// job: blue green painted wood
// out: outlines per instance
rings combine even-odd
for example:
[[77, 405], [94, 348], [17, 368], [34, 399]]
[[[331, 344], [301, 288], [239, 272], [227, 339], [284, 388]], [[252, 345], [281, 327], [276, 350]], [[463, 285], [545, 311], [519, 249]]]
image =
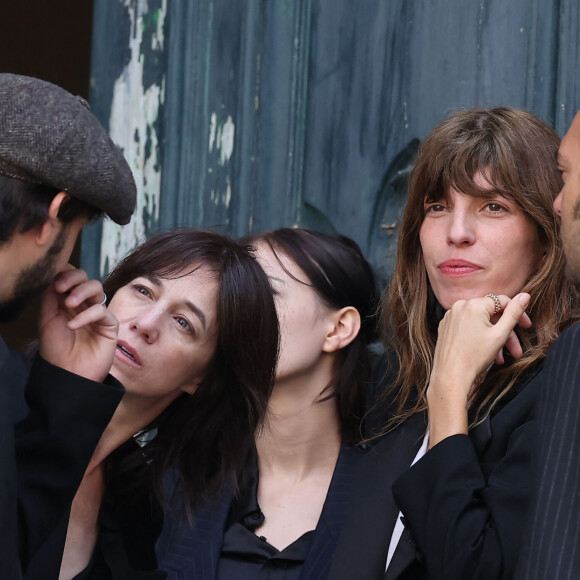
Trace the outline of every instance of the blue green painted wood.
[[564, 133], [580, 103], [580, 8], [577, 0], [478, 0], [186, 0], [95, 0], [91, 101], [94, 110], [126, 153], [137, 177], [140, 200], [137, 216], [123, 234], [110, 224], [94, 227], [84, 238], [82, 263], [94, 274], [102, 273], [140, 238], [174, 225], [216, 226], [238, 236], [253, 231], [297, 224], [345, 233], [359, 242], [385, 281], [392, 267], [398, 221], [405, 198], [406, 181], [418, 144], [435, 124], [459, 107], [506, 105], [530, 109]]

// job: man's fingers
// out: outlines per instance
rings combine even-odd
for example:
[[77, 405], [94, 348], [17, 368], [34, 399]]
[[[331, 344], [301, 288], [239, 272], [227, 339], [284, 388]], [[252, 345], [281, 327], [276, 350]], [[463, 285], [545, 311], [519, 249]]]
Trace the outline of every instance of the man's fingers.
[[55, 277], [54, 285], [57, 292], [62, 294], [68, 292], [73, 288], [87, 281], [88, 277], [84, 270], [74, 268], [62, 271]]
[[68, 328], [73, 331], [77, 330], [94, 323], [98, 323], [102, 329], [109, 328], [112, 332], [116, 333], [118, 328], [118, 322], [115, 316], [102, 305], [96, 304], [79, 313], [67, 323]]
[[71, 290], [69, 295], [65, 298], [65, 305], [69, 308], [75, 308], [86, 302], [88, 306], [96, 304], [101, 304], [104, 296], [102, 285], [98, 280], [88, 280], [76, 286]]

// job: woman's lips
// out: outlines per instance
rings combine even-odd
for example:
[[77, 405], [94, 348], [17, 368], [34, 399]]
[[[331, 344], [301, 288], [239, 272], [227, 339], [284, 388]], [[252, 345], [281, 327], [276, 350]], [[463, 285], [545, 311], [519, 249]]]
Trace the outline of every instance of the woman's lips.
[[127, 343], [123, 341], [119, 341], [115, 352], [115, 356], [120, 360], [131, 366], [136, 367], [141, 367], [142, 365], [139, 355], [136, 350]]
[[453, 260], [447, 260], [440, 264], [439, 264], [438, 268], [444, 275], [451, 276], [461, 276], [470, 274], [482, 270], [480, 266], [464, 260], [451, 259]]

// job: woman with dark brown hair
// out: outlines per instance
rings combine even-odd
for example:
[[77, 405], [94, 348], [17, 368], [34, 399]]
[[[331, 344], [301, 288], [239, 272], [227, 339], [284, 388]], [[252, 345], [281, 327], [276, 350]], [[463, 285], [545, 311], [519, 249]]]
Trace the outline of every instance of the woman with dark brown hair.
[[231, 490], [220, 496], [207, 508], [197, 513], [192, 526], [168, 519], [158, 546], [160, 567], [168, 571], [169, 579], [238, 580], [272, 578], [321, 580], [326, 577], [345, 515], [360, 452], [353, 443], [359, 438], [359, 427], [364, 409], [365, 387], [370, 371], [367, 348], [376, 336], [376, 314], [379, 298], [373, 271], [356, 244], [348, 238], [302, 229], [285, 228], [257, 235], [251, 239], [258, 260], [266, 272], [273, 287], [280, 324], [280, 356], [266, 418], [255, 438], [255, 453], [240, 478], [237, 495]]
[[[107, 309], [119, 319], [118, 345], [111, 372], [127, 390], [96, 449], [72, 505], [70, 517], [32, 565], [27, 578], [94, 579], [141, 579], [166, 578], [157, 568], [154, 544], [162, 522], [160, 502], [163, 475], [170, 473], [182, 500], [176, 508], [187, 514], [224, 488], [231, 489], [247, 459], [256, 430], [264, 416], [273, 380], [278, 348], [278, 325], [273, 296], [266, 275], [250, 253], [249, 249], [216, 232], [182, 229], [160, 234], [138, 247], [115, 268], [103, 285], [109, 300]], [[64, 535], [66, 542], [59, 572]]]
[[549, 388], [549, 378], [541, 375], [542, 362], [553, 340], [576, 319], [577, 293], [564, 277], [564, 258], [558, 236], [558, 222], [552, 204], [562, 185], [554, 160], [560, 140], [551, 128], [529, 113], [508, 108], [466, 110], [453, 115], [435, 128], [422, 145], [410, 182], [408, 201], [401, 224], [397, 260], [384, 307], [386, 320], [388, 351], [394, 369], [385, 394], [391, 415], [385, 424], [371, 430], [384, 436], [367, 455], [352, 513], [352, 521], [342, 538], [331, 578], [349, 578], [355, 568], [360, 578], [496, 579], [513, 577], [518, 553], [520, 531], [525, 522], [534, 438], [533, 407], [540, 389]]

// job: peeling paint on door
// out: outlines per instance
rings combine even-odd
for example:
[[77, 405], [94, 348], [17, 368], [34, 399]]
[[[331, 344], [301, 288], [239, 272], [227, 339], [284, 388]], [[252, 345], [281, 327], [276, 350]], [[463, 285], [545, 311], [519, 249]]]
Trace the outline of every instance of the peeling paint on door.
[[161, 168], [158, 157], [159, 147], [159, 137], [157, 133], [157, 122], [165, 95], [165, 75], [161, 76], [160, 81], [145, 87], [144, 74], [146, 57], [153, 51], [164, 51], [164, 24], [167, 12], [167, 0], [161, 0], [160, 7], [152, 11], [147, 0], [121, 0], [127, 9], [131, 22], [131, 36], [129, 40], [130, 61], [115, 82], [114, 87], [109, 126], [110, 137], [122, 150], [133, 172], [137, 186], [137, 205], [135, 213], [129, 225], [121, 227], [109, 220], [104, 222], [101, 245], [100, 274], [105, 275], [118, 260], [145, 238], [146, 231], [159, 219]]
[[220, 161], [221, 165], [225, 165], [230, 159], [233, 153], [234, 148], [235, 128], [232, 118], [228, 116], [221, 129], [221, 134], [219, 139], [220, 155]]
[[209, 144], [209, 152], [213, 152], [214, 146], [219, 153], [219, 161], [220, 165], [225, 166], [232, 156], [234, 150], [235, 132], [235, 125], [231, 116], [227, 117], [223, 124], [219, 124], [215, 111], [211, 116], [210, 121]]
[[97, 276], [147, 234], [177, 225], [217, 227], [235, 236], [294, 224], [347, 234], [360, 244], [384, 281], [391, 273], [409, 172], [417, 143], [451, 111], [476, 106], [506, 105], [529, 109], [564, 133], [580, 103], [579, 0], [484, 0], [477, 1], [467, 10], [465, 0], [447, 0], [443, 3], [408, 0], [372, 2], [294, 0], [245, 2], [206, 0], [98, 0], [96, 6], [92, 104], [110, 124], [111, 134], [126, 154], [137, 178], [139, 197], [137, 216], [124, 232], [110, 223], [83, 242], [83, 262]]

